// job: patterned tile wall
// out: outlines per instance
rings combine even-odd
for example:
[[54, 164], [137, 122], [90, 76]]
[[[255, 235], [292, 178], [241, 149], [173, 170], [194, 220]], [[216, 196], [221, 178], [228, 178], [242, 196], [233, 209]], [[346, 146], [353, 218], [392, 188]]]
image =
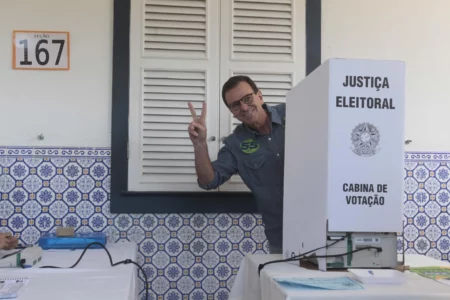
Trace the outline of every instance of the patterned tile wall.
[[450, 224], [449, 204], [450, 196], [450, 153], [406, 153], [405, 157], [404, 214], [404, 230], [403, 237], [399, 237], [398, 242], [398, 250], [401, 251], [403, 246], [406, 253], [427, 255], [437, 259], [448, 260], [450, 248], [450, 242], [448, 231]]
[[[150, 282], [149, 299], [167, 299], [172, 300], [191, 299], [198, 300], [217, 299], [221, 300], [227, 298], [242, 259], [246, 253], [267, 253], [267, 243], [260, 215], [246, 214], [111, 214], [109, 200], [111, 164], [110, 157], [110, 149], [76, 148], [12, 148], [0, 147], [0, 207], [1, 231], [11, 231], [25, 244], [35, 244], [42, 232], [54, 232], [59, 225], [75, 227], [77, 232], [106, 232], [109, 243], [123, 239], [136, 242], [139, 246], [138, 261], [143, 267]], [[142, 280], [140, 287], [143, 292], [144, 285]]]
[[[260, 216], [251, 214], [112, 214], [109, 208], [110, 172], [110, 149], [100, 148], [50, 148], [0, 147], [0, 209], [1, 231], [11, 231], [25, 244], [35, 244], [42, 232], [55, 231], [56, 225], [73, 226], [80, 232], [106, 232], [109, 243], [123, 239], [133, 241], [139, 244], [138, 262], [143, 265], [150, 282], [149, 299], [192, 299], [196, 300], [227, 299], [242, 259], [246, 253], [267, 253], [267, 244]], [[405, 212], [404, 216], [405, 226], [404, 236], [398, 235], [398, 251], [405, 249], [406, 253], [423, 254], [447, 261], [450, 248], [448, 233], [450, 225], [449, 205], [450, 154], [432, 153], [406, 153], [405, 158]], [[145, 288], [142, 281], [139, 288]]]

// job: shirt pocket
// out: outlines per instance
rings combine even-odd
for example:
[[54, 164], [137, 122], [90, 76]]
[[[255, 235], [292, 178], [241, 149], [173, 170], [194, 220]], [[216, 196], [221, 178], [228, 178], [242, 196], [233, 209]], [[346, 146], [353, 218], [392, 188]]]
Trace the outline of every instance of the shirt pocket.
[[250, 157], [244, 161], [245, 164], [248, 168], [256, 170], [260, 169], [263, 164], [264, 164], [265, 160], [265, 157], [262, 153], [261, 155], [253, 156]]
[[266, 158], [264, 154], [260, 154], [262, 155], [257, 155], [255, 156], [253, 155], [244, 160], [244, 164], [246, 168], [247, 174], [251, 185], [255, 184], [256, 185], [262, 185], [266, 176], [263, 166], [266, 161]]

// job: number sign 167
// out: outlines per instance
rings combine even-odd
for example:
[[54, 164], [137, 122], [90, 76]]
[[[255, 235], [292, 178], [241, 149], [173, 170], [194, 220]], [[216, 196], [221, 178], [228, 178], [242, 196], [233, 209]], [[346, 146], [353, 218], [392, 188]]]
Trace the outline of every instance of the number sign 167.
[[[44, 44], [48, 44], [50, 42], [46, 39], [40, 39], [36, 44], [34, 54], [35, 52], [35, 57], [38, 64], [44, 66], [48, 64], [50, 59], [50, 55], [48, 50], [40, 45]], [[20, 61], [20, 65], [32, 65], [32, 63], [29, 59], [28, 48], [28, 39], [24, 39], [19, 41], [19, 43], [24, 45], [23, 50], [24, 48], [24, 59]], [[59, 44], [59, 48], [55, 63], [56, 66], [60, 64], [61, 55], [65, 44], [65, 40], [54, 39], [56, 40], [51, 40], [51, 44]], [[44, 59], [40, 58], [43, 53]]]
[[23, 31], [15, 31], [13, 41], [14, 50], [13, 57], [13, 69], [25, 69], [68, 70], [70, 65], [69, 48], [69, 32], [45, 32]]

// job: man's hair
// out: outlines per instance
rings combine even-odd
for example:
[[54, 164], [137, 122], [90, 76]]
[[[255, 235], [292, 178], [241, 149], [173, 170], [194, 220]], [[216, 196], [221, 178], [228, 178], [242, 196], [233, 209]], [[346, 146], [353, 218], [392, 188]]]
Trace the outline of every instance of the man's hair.
[[222, 97], [223, 101], [228, 108], [228, 105], [225, 98], [225, 94], [230, 90], [234, 88], [241, 82], [245, 82], [249, 84], [255, 94], [259, 91], [255, 83], [252, 79], [247, 76], [242, 75], [238, 75], [236, 76], [230, 77], [227, 81], [223, 86], [222, 91]]

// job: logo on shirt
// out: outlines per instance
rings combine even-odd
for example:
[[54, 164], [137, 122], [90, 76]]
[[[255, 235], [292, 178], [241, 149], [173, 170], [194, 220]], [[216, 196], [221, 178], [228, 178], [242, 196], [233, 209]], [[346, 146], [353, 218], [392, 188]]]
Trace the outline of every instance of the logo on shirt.
[[255, 152], [260, 148], [260, 144], [256, 141], [252, 139], [247, 139], [249, 140], [244, 140], [240, 145], [240, 149], [245, 153], [247, 154], [251, 154]]
[[380, 149], [378, 145], [380, 141], [380, 135], [378, 129], [373, 125], [369, 123], [361, 123], [356, 126], [353, 130], [351, 136], [353, 147], [352, 151], [356, 154], [360, 156], [369, 157], [375, 155]]

